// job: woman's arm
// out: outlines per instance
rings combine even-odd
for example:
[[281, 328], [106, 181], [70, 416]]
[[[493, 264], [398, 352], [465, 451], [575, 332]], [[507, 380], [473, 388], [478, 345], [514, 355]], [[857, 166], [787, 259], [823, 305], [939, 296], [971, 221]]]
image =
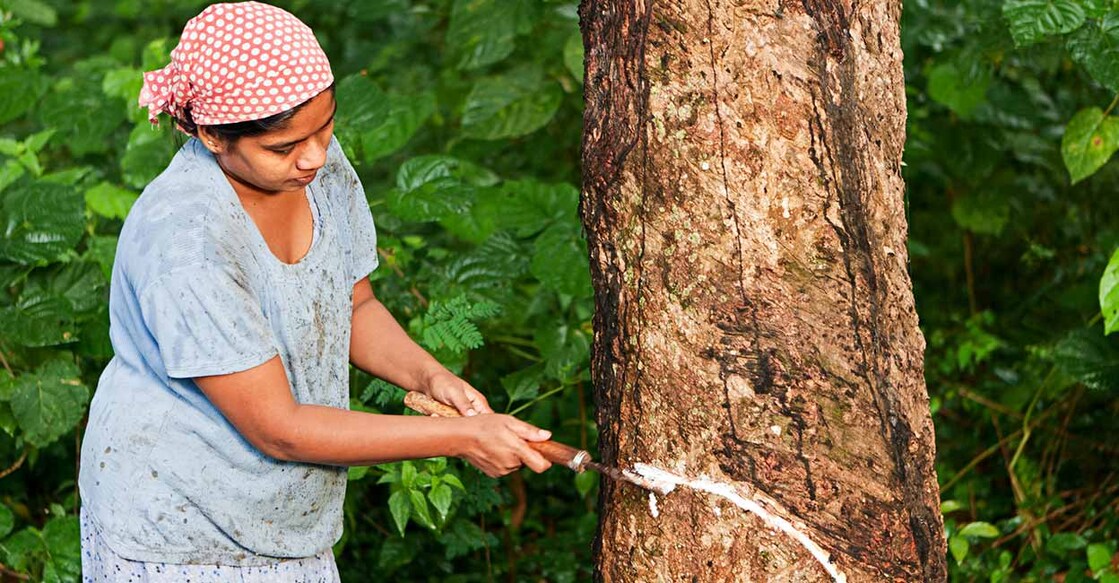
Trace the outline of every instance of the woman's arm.
[[353, 302], [352, 333], [350, 345], [350, 360], [357, 367], [373, 375], [393, 383], [407, 390], [423, 392], [442, 402], [458, 409], [465, 416], [493, 412], [483, 394], [445, 368], [433, 357], [413, 341], [391, 314], [375, 297], [368, 279], [363, 277], [353, 288]]
[[451, 419], [373, 414], [322, 406], [299, 404], [294, 400], [282, 362], [278, 356], [254, 368], [232, 374], [195, 378], [196, 382], [210, 400], [248, 441], [265, 454], [282, 460], [341, 465], [366, 465], [400, 460], [440, 456], [463, 457], [488, 475], [496, 477], [514, 471], [523, 464], [538, 472], [548, 469], [550, 463], [527, 445], [526, 441], [544, 441], [551, 434], [507, 415], [483, 415]]

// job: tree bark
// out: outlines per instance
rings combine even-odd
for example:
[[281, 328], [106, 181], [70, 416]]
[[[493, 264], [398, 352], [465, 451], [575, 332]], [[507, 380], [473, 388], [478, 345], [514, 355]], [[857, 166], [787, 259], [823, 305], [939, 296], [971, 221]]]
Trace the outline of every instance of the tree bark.
[[[586, 53], [582, 215], [587, 232], [596, 300], [593, 360], [601, 451], [605, 461], [625, 467], [640, 461], [681, 474], [733, 483], [741, 492], [774, 500], [778, 512], [828, 552], [850, 581], [938, 581], [946, 578], [945, 547], [934, 466], [935, 440], [923, 375], [924, 340], [919, 330], [909, 278], [901, 165], [905, 125], [905, 91], [898, 24], [901, 6], [897, 0], [612, 0], [584, 0], [580, 8]], [[603, 482], [595, 573], [603, 581], [819, 581], [829, 576], [799, 543], [723, 500], [683, 488], [660, 498], [660, 517], [654, 517], [640, 488]]]

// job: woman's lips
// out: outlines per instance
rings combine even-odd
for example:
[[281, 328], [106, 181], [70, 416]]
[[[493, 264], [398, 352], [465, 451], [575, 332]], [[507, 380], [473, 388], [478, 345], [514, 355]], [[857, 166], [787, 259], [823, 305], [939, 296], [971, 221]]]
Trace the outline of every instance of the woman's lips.
[[315, 173], [305, 177], [295, 178], [294, 181], [304, 185], [309, 184], [316, 177], [317, 173]]

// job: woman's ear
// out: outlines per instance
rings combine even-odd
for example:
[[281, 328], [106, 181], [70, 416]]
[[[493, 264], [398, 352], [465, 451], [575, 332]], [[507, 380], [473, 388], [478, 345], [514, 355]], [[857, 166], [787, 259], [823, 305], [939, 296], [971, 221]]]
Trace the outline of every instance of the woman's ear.
[[197, 131], [197, 136], [206, 148], [216, 155], [223, 153], [225, 149], [225, 145], [224, 141], [210, 133], [203, 127], [199, 127]]

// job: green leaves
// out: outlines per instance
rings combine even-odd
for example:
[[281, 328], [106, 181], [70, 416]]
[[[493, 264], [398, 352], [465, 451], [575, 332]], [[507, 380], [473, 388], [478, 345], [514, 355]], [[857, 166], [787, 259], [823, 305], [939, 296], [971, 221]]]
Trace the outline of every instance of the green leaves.
[[997, 528], [986, 522], [972, 522], [964, 526], [949, 538], [948, 545], [951, 553], [958, 563], [962, 563], [968, 554], [970, 548], [971, 540], [977, 538], [993, 538], [998, 536], [999, 532]]
[[461, 295], [445, 302], [434, 301], [418, 326], [423, 345], [432, 350], [438, 350], [444, 348], [456, 353], [482, 346], [483, 338], [473, 321], [494, 317], [500, 310], [500, 306], [484, 301], [471, 303], [465, 296]]
[[161, 172], [165, 169], [177, 149], [172, 133], [176, 131], [169, 127], [171, 124], [165, 122], [158, 128], [153, 128], [148, 122], [144, 121], [134, 127], [131, 133], [123, 156], [120, 161], [122, 177], [126, 185], [138, 189], [142, 189]]
[[1076, 184], [1094, 173], [1105, 164], [1119, 147], [1119, 120], [1111, 116], [1105, 116], [1103, 110], [1093, 107], [1079, 111], [1067, 124], [1062, 141], [1062, 155], [1072, 183]]
[[951, 207], [951, 213], [957, 224], [966, 229], [976, 233], [998, 236], [1008, 223], [1010, 216], [1010, 207], [1009, 200], [999, 192], [988, 190], [982, 190], [978, 192], [968, 193], [954, 200]]
[[1003, 5], [1003, 14], [1009, 24], [1011, 33], [1017, 46], [1021, 47], [1036, 43], [1048, 36], [1071, 32], [1081, 26], [1087, 16], [1084, 7], [1076, 0], [1007, 0]]
[[[405, 461], [377, 466], [385, 472], [377, 482], [391, 484], [391, 493], [388, 501], [389, 509], [399, 533], [403, 536], [408, 522], [412, 519], [429, 529], [435, 530], [443, 528], [450, 516], [455, 497], [453, 489], [466, 490], [457, 475], [448, 471], [446, 458], [433, 458], [421, 461]], [[437, 511], [435, 517], [431, 513], [431, 507]]]
[[134, 192], [121, 188], [107, 182], [102, 182], [85, 192], [85, 201], [88, 208], [97, 215], [107, 218], [123, 220], [138, 197]]
[[516, 12], [510, 8], [517, 2], [494, 0], [456, 0], [451, 11], [450, 21], [445, 40], [447, 54], [457, 58], [456, 67], [465, 70], [480, 68], [501, 61], [510, 55], [515, 48], [516, 24]]
[[0, 124], [6, 123], [19, 117], [31, 107], [37, 101], [41, 85], [40, 77], [37, 72], [13, 66], [0, 67]]
[[1091, 22], [1072, 35], [1067, 42], [1067, 47], [1073, 59], [1079, 64], [1099, 83], [1113, 92], [1119, 92], [1119, 12], [1111, 12], [1100, 20]]
[[392, 213], [405, 220], [416, 221], [435, 221], [447, 218], [451, 215], [468, 212], [473, 204], [476, 187], [492, 185], [498, 180], [492, 172], [466, 161], [448, 156], [428, 155], [410, 159], [401, 166], [397, 175], [396, 188], [387, 193], [386, 200]]
[[521, 136], [534, 132], [548, 123], [554, 116], [559, 107], [562, 97], [562, 90], [557, 82], [545, 78], [543, 69], [537, 65], [526, 65], [504, 74], [483, 78], [477, 82], [467, 97], [462, 117], [462, 133], [464, 137], [492, 140]]
[[1110, 258], [1099, 284], [1099, 299], [1101, 312], [1104, 320], [1105, 334], [1109, 334], [1119, 329], [1119, 249], [1117, 249]]
[[1081, 328], [1069, 334], [1054, 347], [1052, 356], [1055, 363], [1067, 374], [1091, 389], [1102, 390], [1119, 390], [1119, 337], [1105, 337], [1092, 328]]
[[384, 93], [369, 77], [359, 74], [347, 77], [337, 84], [337, 99], [339, 106], [337, 129], [342, 144], [364, 162], [371, 163], [402, 148], [435, 111], [435, 97], [433, 92], [426, 91], [416, 95], [401, 95]]
[[530, 268], [533, 275], [550, 288], [560, 293], [577, 297], [590, 297], [592, 291], [589, 270], [589, 256], [579, 223], [563, 222], [554, 224], [546, 229], [536, 240], [534, 253]]
[[84, 224], [83, 212], [84, 204], [81, 195], [70, 187], [41, 181], [12, 185], [0, 193], [0, 258], [26, 264], [44, 263], [56, 260], [75, 246], [82, 235]]
[[16, 377], [11, 402], [11, 408], [27, 442], [37, 447], [44, 447], [73, 429], [84, 413], [89, 397], [89, 392], [79, 378], [80, 372], [72, 361], [55, 359], [46, 362], [32, 373], [26, 373]]
[[948, 62], [937, 65], [928, 72], [928, 92], [930, 97], [936, 101], [943, 104], [964, 118], [969, 118], [975, 109], [986, 100], [986, 93], [989, 83], [989, 77], [984, 75], [971, 78], [959, 69], [955, 63]]

